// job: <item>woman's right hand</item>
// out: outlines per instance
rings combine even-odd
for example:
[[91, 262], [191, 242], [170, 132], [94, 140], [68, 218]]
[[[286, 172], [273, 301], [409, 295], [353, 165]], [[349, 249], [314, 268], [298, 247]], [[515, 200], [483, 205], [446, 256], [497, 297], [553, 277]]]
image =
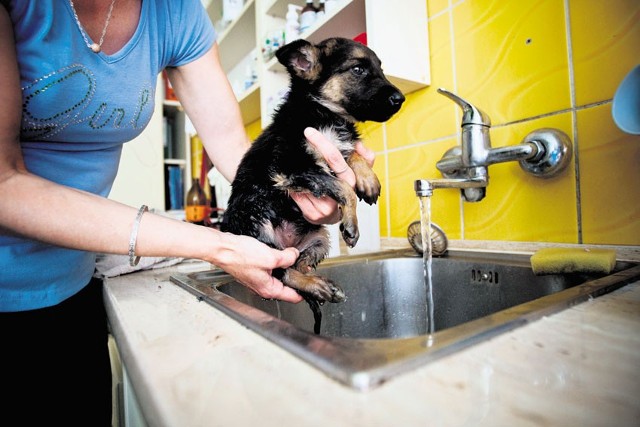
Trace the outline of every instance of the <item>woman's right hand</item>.
[[292, 247], [281, 250], [274, 249], [251, 237], [226, 233], [220, 233], [220, 239], [228, 244], [222, 244], [211, 262], [233, 276], [238, 281], [265, 299], [275, 299], [295, 303], [302, 301], [302, 296], [292, 288], [286, 286], [279, 280], [272, 276], [272, 271], [277, 268], [286, 268], [294, 264], [299, 255], [298, 250]]

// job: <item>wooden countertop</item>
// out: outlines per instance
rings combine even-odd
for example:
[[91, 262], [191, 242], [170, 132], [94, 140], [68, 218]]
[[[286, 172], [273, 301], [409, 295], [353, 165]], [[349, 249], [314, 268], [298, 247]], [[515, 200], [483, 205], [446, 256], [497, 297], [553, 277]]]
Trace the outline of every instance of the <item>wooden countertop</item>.
[[[608, 294], [531, 323], [399, 376], [381, 386], [366, 392], [352, 390], [328, 378], [324, 374], [168, 281], [172, 273], [207, 269], [207, 263], [187, 263], [161, 269], [131, 273], [106, 280], [105, 295], [109, 317], [122, 360], [149, 425], [158, 426], [367, 426], [483, 425], [498, 426], [638, 426], [640, 418], [640, 280]], [[510, 242], [499, 245], [498, 250], [532, 251], [538, 244], [518, 245]], [[624, 258], [637, 261], [638, 247], [624, 247]]]

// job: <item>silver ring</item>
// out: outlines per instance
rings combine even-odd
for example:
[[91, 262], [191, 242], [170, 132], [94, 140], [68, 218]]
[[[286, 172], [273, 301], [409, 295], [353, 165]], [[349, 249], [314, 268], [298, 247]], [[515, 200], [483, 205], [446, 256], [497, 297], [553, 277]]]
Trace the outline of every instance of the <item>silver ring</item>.
[[347, 164], [342, 170], [338, 171], [334, 171], [334, 172], [336, 175], [346, 172], [349, 168], [349, 167]]

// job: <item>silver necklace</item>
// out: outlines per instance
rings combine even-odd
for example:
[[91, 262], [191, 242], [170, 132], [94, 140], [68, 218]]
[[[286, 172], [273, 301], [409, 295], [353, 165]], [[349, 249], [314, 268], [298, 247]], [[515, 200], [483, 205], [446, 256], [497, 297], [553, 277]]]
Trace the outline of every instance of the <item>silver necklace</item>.
[[111, 17], [115, 2], [115, 0], [112, 0], [104, 26], [98, 43], [90, 43], [86, 33], [83, 28], [81, 24], [75, 9], [74, 5], [73, 0], [69, 0], [74, 16], [75, 20], [85, 42], [88, 47], [95, 53], [100, 53], [101, 49], [108, 26], [110, 22]]

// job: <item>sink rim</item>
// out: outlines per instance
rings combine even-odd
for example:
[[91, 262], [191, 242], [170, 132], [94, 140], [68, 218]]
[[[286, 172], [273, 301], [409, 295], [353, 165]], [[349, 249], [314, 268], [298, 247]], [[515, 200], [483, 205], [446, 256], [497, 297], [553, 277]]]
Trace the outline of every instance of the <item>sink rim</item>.
[[[640, 263], [624, 262], [623, 270], [536, 299], [432, 334], [403, 338], [346, 338], [316, 335], [275, 317], [259, 309], [241, 302], [216, 289], [232, 277], [222, 270], [216, 269], [192, 273], [177, 273], [170, 276], [171, 281], [245, 326], [318, 369], [331, 378], [346, 386], [361, 391], [372, 389], [398, 375], [549, 315], [621, 288], [640, 277]], [[357, 262], [365, 262], [403, 257], [421, 257], [413, 251], [402, 249], [384, 251], [332, 258], [323, 261], [322, 266], [340, 265]], [[529, 263], [529, 254], [495, 251], [484, 251], [448, 250], [452, 255], [492, 258], [513, 263]], [[219, 283], [206, 285], [191, 278], [195, 274], [209, 272]]]

